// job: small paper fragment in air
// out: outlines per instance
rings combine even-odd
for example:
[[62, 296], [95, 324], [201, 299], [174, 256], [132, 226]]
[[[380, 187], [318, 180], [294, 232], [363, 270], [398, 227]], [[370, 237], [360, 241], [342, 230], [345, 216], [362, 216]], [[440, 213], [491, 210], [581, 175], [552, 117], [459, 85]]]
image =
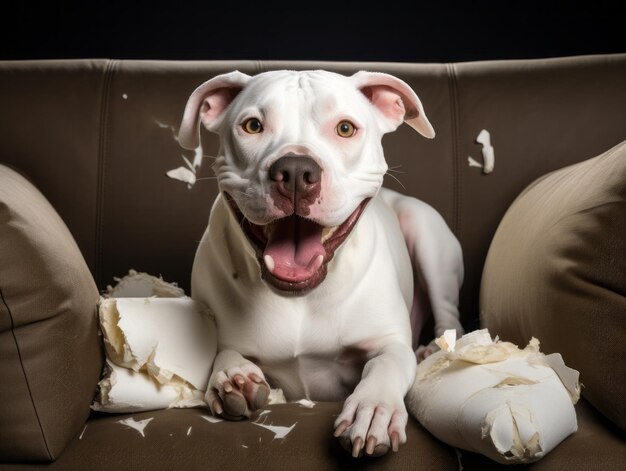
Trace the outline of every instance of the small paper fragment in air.
[[494, 170], [495, 160], [494, 149], [490, 141], [490, 133], [486, 129], [482, 129], [475, 141], [483, 146], [482, 150], [483, 158], [483, 171], [486, 175], [490, 173]]
[[194, 185], [196, 181], [196, 174], [187, 168], [181, 166], [175, 169], [167, 171], [166, 175], [170, 178], [183, 182], [187, 184], [188, 188], [190, 188]]
[[482, 168], [484, 174], [489, 174], [494, 171], [495, 159], [494, 149], [490, 141], [490, 133], [486, 129], [482, 129], [476, 139], [477, 143], [482, 145], [481, 151], [483, 159], [483, 163], [482, 164], [470, 156], [468, 156], [468, 163], [470, 167]]

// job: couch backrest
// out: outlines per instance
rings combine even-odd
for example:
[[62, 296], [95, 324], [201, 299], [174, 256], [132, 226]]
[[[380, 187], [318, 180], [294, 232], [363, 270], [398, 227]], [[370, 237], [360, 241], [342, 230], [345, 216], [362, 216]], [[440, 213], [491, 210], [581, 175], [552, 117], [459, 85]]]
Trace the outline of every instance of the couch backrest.
[[[131, 268], [159, 275], [188, 289], [193, 258], [217, 190], [209, 165], [218, 148], [216, 136], [203, 132], [202, 139], [205, 157], [198, 175], [201, 179], [191, 188], [166, 176], [166, 171], [185, 165], [183, 156], [193, 162], [193, 152], [183, 151], [174, 139], [188, 95], [202, 82], [217, 74], [236, 69], [251, 74], [273, 69], [326, 69], [349, 74], [362, 69], [391, 73], [408, 82], [419, 95], [438, 136], [429, 142], [405, 126], [383, 139], [391, 172], [385, 185], [423, 199], [439, 210], [462, 243], [467, 277], [461, 295], [461, 313], [467, 329], [477, 327], [479, 286], [483, 263], [492, 237], [505, 210], [520, 191], [535, 178], [547, 172], [596, 155], [626, 139], [626, 54], [538, 60], [448, 64], [226, 61], [222, 62], [131, 61], [99, 60], [0, 62], [0, 161], [16, 167], [30, 177], [54, 205], [74, 235], [101, 290]], [[495, 155], [495, 168], [489, 175], [469, 163], [468, 157], [482, 163], [481, 145], [475, 141], [482, 128], [489, 131]]]

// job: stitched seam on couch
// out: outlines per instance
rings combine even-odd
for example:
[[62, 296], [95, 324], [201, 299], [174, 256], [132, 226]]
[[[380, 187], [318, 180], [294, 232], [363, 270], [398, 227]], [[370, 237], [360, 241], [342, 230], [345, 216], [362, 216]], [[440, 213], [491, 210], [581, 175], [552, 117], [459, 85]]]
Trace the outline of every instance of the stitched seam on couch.
[[117, 64], [117, 60], [110, 60], [107, 65], [104, 71], [103, 78], [101, 99], [98, 156], [98, 167], [96, 203], [95, 254], [95, 265], [94, 269], [96, 282], [99, 287], [102, 280], [102, 262], [103, 258], [102, 251], [103, 240], [104, 200], [104, 183], [106, 167], [106, 158], [108, 134], [108, 125], [110, 102], [109, 98], [114, 69]]
[[458, 97], [458, 93], [456, 71], [454, 64], [446, 64], [448, 78], [452, 137], [452, 157], [453, 179], [453, 214], [452, 229], [457, 238], [460, 239], [461, 225], [461, 207], [462, 203], [461, 192], [462, 185], [461, 158], [459, 154], [461, 148], [460, 135], [460, 105]]
[[26, 371], [23, 364], [22, 356], [15, 333], [15, 325], [12, 313], [10, 308], [4, 297], [4, 295], [0, 287], [0, 300], [6, 309], [11, 323], [11, 332], [18, 356], [20, 364], [21, 370], [24, 376], [24, 380], [29, 394], [30, 399], [41, 434], [49, 460], [53, 459], [48, 443], [45, 432], [43, 428], [37, 407], [35, 403]]

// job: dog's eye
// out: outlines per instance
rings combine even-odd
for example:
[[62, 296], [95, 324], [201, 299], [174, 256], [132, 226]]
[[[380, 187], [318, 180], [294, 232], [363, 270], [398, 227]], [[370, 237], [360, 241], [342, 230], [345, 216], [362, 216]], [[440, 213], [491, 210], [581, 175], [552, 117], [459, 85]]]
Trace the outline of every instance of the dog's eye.
[[263, 127], [261, 122], [256, 118], [249, 118], [243, 123], [242, 127], [246, 133], [253, 134], [261, 133], [263, 131]]
[[356, 133], [357, 129], [354, 124], [346, 120], [342, 120], [344, 121], [339, 122], [336, 128], [337, 134], [341, 137], [347, 138], [351, 137]]

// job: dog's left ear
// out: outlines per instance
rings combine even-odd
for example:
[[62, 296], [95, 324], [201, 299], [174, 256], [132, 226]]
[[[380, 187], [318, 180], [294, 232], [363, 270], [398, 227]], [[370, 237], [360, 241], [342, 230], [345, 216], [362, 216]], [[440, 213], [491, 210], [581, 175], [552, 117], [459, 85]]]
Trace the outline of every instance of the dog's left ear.
[[413, 90], [403, 81], [389, 74], [372, 72], [360, 71], [350, 77], [357, 87], [383, 115], [384, 121], [383, 132], [392, 132], [404, 121], [425, 137], [431, 139], [435, 137], [435, 131], [427, 118], [420, 100]]
[[208, 130], [214, 130], [219, 118], [252, 77], [237, 71], [217, 76], [200, 85], [190, 96], [185, 108], [178, 136], [180, 145], [184, 148], [192, 150], [197, 148], [199, 144], [199, 127], [201, 121]]

